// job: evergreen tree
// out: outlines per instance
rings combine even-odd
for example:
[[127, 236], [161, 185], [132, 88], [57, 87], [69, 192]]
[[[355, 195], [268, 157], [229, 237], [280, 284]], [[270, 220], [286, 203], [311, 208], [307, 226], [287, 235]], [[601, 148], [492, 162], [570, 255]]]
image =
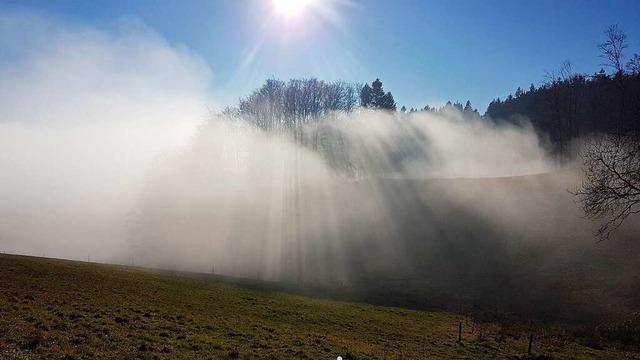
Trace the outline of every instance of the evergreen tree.
[[373, 100], [372, 88], [367, 84], [365, 84], [362, 88], [360, 94], [360, 105], [365, 108], [374, 107]]
[[383, 101], [383, 98], [385, 94], [382, 85], [382, 83], [378, 77], [373, 83], [372, 81], [371, 89], [372, 103], [372, 107], [379, 108], [380, 108]]
[[381, 109], [392, 110], [396, 111], [396, 103], [391, 93], [392, 92], [388, 92], [384, 95], [383, 95], [381, 99], [378, 107]]
[[523, 94], [523, 90], [519, 87], [518, 87], [515, 93], [515, 97], [518, 98], [522, 96]]
[[470, 101], [468, 100], [465, 105], [464, 110], [465, 114], [466, 113], [474, 112], [474, 110], [472, 106], [471, 105]]
[[383, 88], [382, 83], [378, 77], [370, 86], [367, 84], [362, 88], [360, 97], [361, 99], [361, 106], [367, 108], [381, 109], [392, 110], [396, 110], [396, 103], [391, 92], [385, 93]]

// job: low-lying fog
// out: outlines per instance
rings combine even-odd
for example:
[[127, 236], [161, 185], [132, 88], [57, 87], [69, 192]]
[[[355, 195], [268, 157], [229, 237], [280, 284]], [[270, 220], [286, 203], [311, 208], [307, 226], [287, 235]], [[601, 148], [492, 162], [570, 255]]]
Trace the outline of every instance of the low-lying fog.
[[[0, 67], [0, 252], [119, 263], [207, 272], [288, 282], [353, 285], [423, 298], [432, 293], [469, 301], [490, 308], [494, 303], [547, 314], [570, 307], [590, 314], [623, 311], [637, 306], [640, 289], [637, 226], [628, 222], [608, 242], [597, 244], [591, 235], [594, 223], [584, 219], [569, 190], [581, 184], [580, 165], [555, 166], [545, 150], [545, 143], [527, 123], [513, 125], [454, 111], [438, 115], [426, 113], [403, 115], [364, 111], [310, 122], [294, 130], [263, 131], [244, 119], [206, 114], [207, 106], [215, 102], [207, 96], [211, 73], [202, 59], [136, 23], [121, 23], [117, 37], [89, 28], [71, 28], [31, 13], [0, 16], [0, 47], [8, 49]], [[8, 33], [22, 33], [19, 43]]]

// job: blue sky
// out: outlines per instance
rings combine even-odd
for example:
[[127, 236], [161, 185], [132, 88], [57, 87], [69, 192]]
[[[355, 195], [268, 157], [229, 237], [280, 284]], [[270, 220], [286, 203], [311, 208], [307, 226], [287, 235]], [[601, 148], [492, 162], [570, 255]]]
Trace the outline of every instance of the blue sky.
[[55, 18], [62, 22], [110, 31], [122, 20], [139, 22], [166, 38], [172, 45], [184, 47], [202, 58], [211, 69], [213, 76], [209, 89], [219, 105], [233, 105], [238, 99], [271, 77], [283, 79], [314, 76], [326, 80], [342, 79], [351, 82], [370, 82], [379, 76], [387, 90], [391, 90], [399, 106], [416, 107], [439, 105], [448, 100], [464, 102], [468, 99], [483, 112], [490, 100], [496, 97], [504, 98], [519, 86], [527, 88], [530, 83], [539, 84], [545, 73], [559, 68], [565, 60], [572, 60], [576, 72], [595, 73], [601, 66], [597, 44], [603, 41], [603, 30], [616, 22], [629, 38], [629, 55], [640, 50], [640, 1], [527, 1], [319, 0], [331, 14], [309, 9], [295, 19], [286, 19], [274, 13], [271, 0], [135, 0], [51, 1], [1, 0], [0, 13], [31, 12]]

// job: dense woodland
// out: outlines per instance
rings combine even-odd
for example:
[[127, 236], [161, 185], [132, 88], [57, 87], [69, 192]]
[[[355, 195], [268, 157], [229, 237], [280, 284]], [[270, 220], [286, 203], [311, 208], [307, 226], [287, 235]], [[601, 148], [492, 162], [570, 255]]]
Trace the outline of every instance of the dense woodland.
[[[565, 63], [559, 71], [548, 74], [543, 84], [537, 87], [532, 84], [526, 91], [518, 87], [514, 95], [509, 95], [505, 100], [495, 99], [490, 103], [484, 116], [497, 121], [519, 122], [526, 119], [531, 122], [537, 131], [551, 140], [554, 153], [560, 160], [572, 154], [572, 144], [575, 139], [596, 134], [623, 130], [638, 132], [640, 128], [640, 63], [637, 53], [624, 70], [609, 74], [603, 69], [592, 75], [574, 73], [570, 62]], [[263, 86], [241, 100], [238, 107], [225, 110], [229, 114], [239, 115], [251, 120], [264, 129], [280, 129], [291, 128], [307, 123], [335, 117], [338, 113], [350, 113], [359, 108], [369, 108], [396, 111], [396, 105], [391, 92], [384, 92], [381, 81], [377, 79], [370, 85], [351, 84], [341, 81], [328, 83], [314, 78], [304, 79], [293, 79], [286, 83], [279, 80], [267, 80]], [[449, 102], [441, 108], [432, 107], [428, 105], [421, 109], [400, 109], [401, 114], [423, 111], [438, 113], [451, 109], [455, 109], [465, 114], [479, 115], [468, 100], [465, 105]]]
[[237, 108], [228, 108], [224, 112], [234, 115], [239, 115], [253, 122], [263, 129], [275, 129], [292, 127], [330, 116], [339, 112], [352, 112], [359, 103], [359, 90], [357, 86], [340, 81], [329, 83], [313, 78], [308, 79], [292, 79], [286, 83], [282, 81], [273, 79], [267, 80], [263, 86], [255, 90], [248, 96], [240, 100]]
[[[497, 98], [490, 103], [484, 116], [499, 121], [503, 120], [517, 122], [527, 118], [541, 134], [548, 135], [554, 146], [555, 154], [562, 156], [567, 155], [571, 141], [582, 136], [619, 130], [638, 131], [640, 126], [640, 60], [636, 53], [625, 69], [609, 74], [603, 69], [592, 75], [574, 73], [570, 62], [566, 62], [559, 71], [547, 74], [545, 82], [537, 88], [533, 83], [527, 90], [518, 89], [504, 100]], [[381, 81], [377, 79], [370, 85], [349, 84], [343, 81], [327, 82], [313, 78], [305, 79], [293, 79], [288, 82], [273, 79], [267, 80], [263, 86], [239, 101], [238, 107], [226, 109], [226, 113], [240, 115], [251, 120], [264, 129], [286, 128], [334, 116], [339, 113], [349, 113], [359, 108], [385, 109], [391, 111], [396, 110], [396, 105], [391, 92], [384, 92]], [[406, 113], [424, 111], [439, 113], [448, 109], [454, 109], [467, 114], [479, 114], [468, 100], [464, 106], [458, 102], [448, 102], [444, 107], [438, 108], [427, 105], [421, 109], [407, 109], [403, 106], [399, 112]]]
[[[574, 72], [570, 61], [565, 62], [559, 70], [547, 73], [544, 82], [537, 89], [532, 83], [528, 90], [518, 89], [504, 100], [496, 99], [490, 103], [484, 117], [487, 121], [520, 123], [529, 121], [541, 137], [549, 139], [550, 150], [558, 163], [566, 162], [579, 154], [582, 158], [585, 182], [575, 193], [587, 217], [606, 218], [607, 222], [595, 233], [600, 240], [606, 239], [629, 215], [640, 213], [640, 55], [627, 56], [627, 35], [613, 24], [605, 32], [605, 41], [598, 45], [603, 68], [591, 75]], [[387, 167], [373, 166], [364, 149], [353, 150], [362, 140], [327, 124], [339, 116], [360, 109], [375, 109], [396, 113], [397, 105], [392, 93], [384, 90], [380, 79], [364, 85], [350, 84], [342, 81], [328, 82], [311, 78], [292, 80], [287, 82], [271, 79], [247, 97], [240, 99], [238, 107], [225, 110], [226, 115], [242, 117], [262, 129], [292, 136], [295, 143], [321, 153], [330, 166], [349, 177], [393, 172], [402, 161], [411, 159], [421, 148], [419, 142], [402, 123], [402, 116], [397, 117], [402, 140], [397, 142], [401, 148], [394, 152]], [[428, 105], [421, 109], [400, 108], [400, 113], [429, 112], [437, 115], [457, 110], [468, 119], [479, 118], [478, 112], [468, 100], [465, 104], [448, 102], [443, 108], [435, 108]]]
[[492, 118], [514, 120], [523, 116], [531, 122], [539, 132], [548, 136], [553, 146], [553, 152], [558, 160], [563, 161], [578, 153], [581, 157], [584, 176], [582, 186], [573, 192], [587, 217], [605, 220], [594, 233], [599, 241], [605, 240], [632, 215], [640, 214], [640, 56], [635, 54], [626, 62], [627, 36], [615, 24], [605, 31], [605, 41], [599, 45], [603, 66], [613, 70], [609, 74], [603, 69], [591, 76], [573, 73], [570, 61], [566, 62], [558, 72], [549, 73], [544, 84], [538, 90], [532, 85], [526, 92], [519, 88], [503, 102], [498, 99], [490, 103], [486, 114]]
[[[625, 134], [636, 138], [640, 131], [640, 56], [635, 54], [625, 63], [627, 46], [626, 35], [614, 24], [605, 33], [606, 37], [604, 42], [598, 45], [603, 63], [599, 71], [591, 75], [574, 73], [571, 62], [566, 61], [558, 71], [548, 72], [542, 85], [536, 88], [532, 83], [528, 90], [517, 89], [514, 95], [510, 95], [503, 101], [498, 98], [490, 103], [485, 115], [495, 119], [516, 120], [523, 117], [531, 121], [538, 131], [549, 136], [554, 146], [555, 154], [562, 158], [571, 153], [572, 141], [580, 137], [589, 138], [596, 134]], [[606, 68], [612, 70], [607, 73]]]
[[638, 131], [640, 122], [640, 74], [635, 67], [632, 71], [607, 74], [604, 69], [590, 76], [572, 73], [570, 63], [566, 63], [557, 74], [551, 74], [548, 81], [538, 88], [532, 84], [528, 90], [517, 89], [514, 96], [510, 95], [503, 101], [496, 99], [489, 104], [486, 115], [494, 119], [517, 120], [525, 116], [540, 132], [547, 133], [555, 146], [556, 155], [565, 155], [569, 150], [570, 142], [578, 137], [624, 129]]
[[[525, 119], [529, 120], [539, 133], [551, 140], [554, 154], [561, 160], [573, 153], [573, 140], [599, 133], [622, 132], [638, 132], [640, 128], [640, 56], [635, 54], [625, 63], [626, 35], [613, 25], [606, 32], [606, 41], [599, 45], [604, 66], [592, 75], [573, 72], [571, 61], [565, 62], [559, 70], [546, 73], [543, 83], [537, 87], [533, 83], [526, 89], [518, 88], [504, 100], [497, 98], [490, 103], [484, 116], [497, 121], [519, 122]], [[264, 85], [245, 98], [240, 99], [238, 107], [225, 110], [229, 114], [239, 115], [251, 120], [264, 129], [274, 129], [295, 128], [299, 125], [332, 117], [340, 113], [349, 113], [359, 108], [380, 109], [395, 111], [397, 106], [392, 93], [384, 90], [382, 82], [378, 78], [370, 84], [351, 84], [343, 81], [327, 82], [313, 78], [290, 80], [286, 82], [274, 79], [267, 80]], [[449, 109], [456, 109], [462, 113], [479, 115], [468, 100], [465, 104], [449, 101], [445, 106], [438, 108], [427, 105], [420, 109], [401, 107], [400, 113], [410, 113], [424, 111], [439, 113]]]

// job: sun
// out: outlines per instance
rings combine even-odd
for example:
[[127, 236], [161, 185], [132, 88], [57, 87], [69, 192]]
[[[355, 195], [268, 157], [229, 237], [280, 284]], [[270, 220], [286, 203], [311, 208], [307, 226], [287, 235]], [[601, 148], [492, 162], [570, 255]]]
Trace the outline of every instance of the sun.
[[272, 0], [276, 11], [282, 15], [287, 18], [291, 18], [299, 16], [303, 11], [313, 0]]

